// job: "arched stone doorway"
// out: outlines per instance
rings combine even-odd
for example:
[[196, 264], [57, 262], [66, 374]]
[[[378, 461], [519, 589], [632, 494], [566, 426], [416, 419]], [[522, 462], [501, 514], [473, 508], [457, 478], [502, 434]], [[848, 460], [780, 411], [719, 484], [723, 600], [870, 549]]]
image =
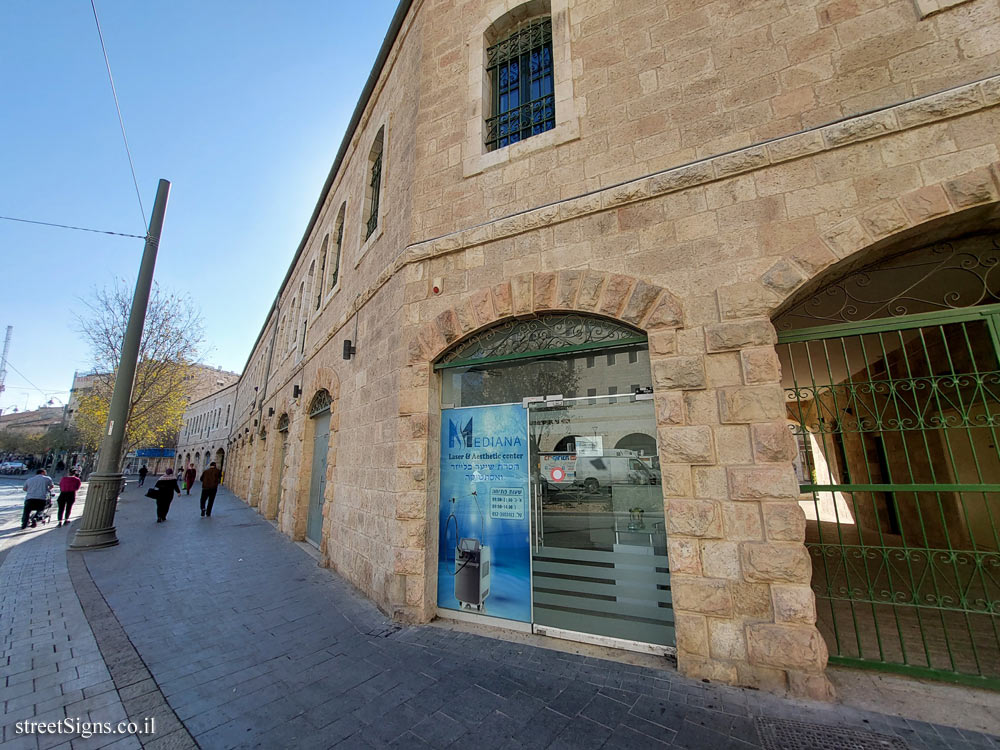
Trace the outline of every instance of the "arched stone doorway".
[[322, 542], [323, 519], [330, 434], [331, 410], [332, 400], [329, 391], [322, 389], [315, 393], [309, 405], [309, 416], [313, 431], [311, 469], [305, 535], [305, 539], [319, 547]]
[[656, 435], [649, 349], [644, 331], [593, 314], [549, 313], [503, 321], [458, 342], [433, 365], [440, 378], [441, 418], [437, 598], [438, 608], [526, 623], [536, 632], [662, 653], [674, 645], [662, 488], [638, 452], [614, 447], [626, 435], [637, 430]]
[[806, 541], [813, 563], [812, 585], [817, 605], [817, 625], [828, 645], [831, 663], [870, 666], [1000, 689], [1000, 398], [1000, 233], [984, 233], [904, 250], [832, 278], [806, 298], [797, 300], [774, 319], [788, 418], [798, 445], [796, 464], [806, 522]]

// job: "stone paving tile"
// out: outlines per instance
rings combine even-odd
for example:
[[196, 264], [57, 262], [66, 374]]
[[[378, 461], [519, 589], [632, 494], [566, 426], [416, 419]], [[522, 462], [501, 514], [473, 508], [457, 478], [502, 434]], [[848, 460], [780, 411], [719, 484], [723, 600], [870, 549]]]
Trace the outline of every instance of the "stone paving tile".
[[[84, 554], [90, 575], [149, 674], [131, 674], [129, 704], [158, 684], [167, 703], [201, 748], [343, 747], [610, 748], [674, 747], [745, 750], [759, 746], [753, 719], [763, 715], [856, 728], [871, 727], [906, 739], [914, 747], [1000, 749], [1000, 740], [975, 733], [953, 732], [844, 707], [785, 700], [770, 695], [687, 680], [668, 667], [654, 670], [426, 626], [397, 628], [344, 580], [322, 568], [224, 489], [210, 521], [201, 519], [193, 505], [176, 504], [169, 524], [156, 524], [150, 503], [135, 493], [123, 497], [116, 522], [122, 546]], [[173, 734], [158, 738], [158, 750], [170, 750]], [[123, 697], [129, 689], [114, 676]]]

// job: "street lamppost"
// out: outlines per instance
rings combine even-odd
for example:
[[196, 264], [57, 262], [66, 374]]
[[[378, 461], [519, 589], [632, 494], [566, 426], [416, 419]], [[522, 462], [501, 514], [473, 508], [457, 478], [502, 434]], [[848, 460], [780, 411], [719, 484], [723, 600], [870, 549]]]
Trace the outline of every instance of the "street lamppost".
[[97, 471], [90, 475], [88, 491], [82, 519], [70, 548], [79, 550], [108, 547], [119, 544], [114, 525], [117, 500], [122, 488], [121, 455], [143, 328], [170, 183], [161, 178], [157, 190], [129, 318], [123, 342], [121, 359], [117, 371], [107, 424], [101, 446]]

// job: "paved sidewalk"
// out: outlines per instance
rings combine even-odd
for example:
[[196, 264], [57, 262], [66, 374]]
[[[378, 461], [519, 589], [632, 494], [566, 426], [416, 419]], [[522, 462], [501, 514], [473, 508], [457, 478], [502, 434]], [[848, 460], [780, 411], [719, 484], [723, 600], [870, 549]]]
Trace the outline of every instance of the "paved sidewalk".
[[[668, 747], [747, 750], [758, 747], [847, 747], [1000, 749], [1000, 738], [840, 706], [784, 700], [771, 695], [688, 680], [670, 669], [650, 669], [430, 626], [398, 628], [334, 573], [317, 567], [315, 561], [228, 492], [220, 492], [213, 518], [200, 518], [195, 495], [176, 498], [166, 524], [156, 524], [153, 502], [131, 488], [120, 503], [117, 523], [121, 546], [75, 556], [74, 571], [86, 609], [97, 591], [120, 627], [119, 646], [131, 648], [150, 675], [151, 701], [162, 695], [184, 727], [153, 740], [182, 747], [189, 733], [201, 748], [301, 747], [650, 748]], [[0, 572], [7, 579], [11, 553]], [[106, 625], [97, 625], [98, 642]]]
[[[70, 747], [71, 735], [18, 735], [17, 722], [59, 722], [69, 717], [85, 722], [118, 722], [127, 716], [71, 582], [67, 566], [66, 541], [76, 526], [57, 528], [54, 520], [33, 530], [20, 531], [20, 513], [0, 524], [0, 549], [5, 554], [0, 571], [0, 617], [3, 655], [0, 659], [0, 699], [3, 748]], [[118, 736], [91, 743], [78, 738], [73, 748], [93, 747], [111, 741], [115, 750], [141, 747], [137, 738]], [[77, 518], [83, 502], [73, 508]]]

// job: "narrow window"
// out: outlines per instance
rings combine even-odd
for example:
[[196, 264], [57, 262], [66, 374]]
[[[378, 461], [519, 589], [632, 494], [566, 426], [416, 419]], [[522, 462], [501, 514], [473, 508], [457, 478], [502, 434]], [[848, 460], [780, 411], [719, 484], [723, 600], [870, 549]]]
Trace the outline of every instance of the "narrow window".
[[317, 291], [315, 303], [315, 309], [319, 311], [323, 295], [323, 286], [322, 281], [325, 277], [325, 271], [327, 263], [327, 259], [329, 239], [329, 233], [324, 238], [321, 250], [321, 264], [318, 278], [319, 282], [314, 284]]
[[[608, 394], [612, 396], [617, 395], [618, 391], [617, 386], [609, 386], [608, 390]], [[610, 398], [609, 401], [610, 404], [614, 404], [618, 402], [618, 398]]]
[[606, 355], [607, 359], [607, 366], [614, 366], [616, 363], [616, 353], [610, 353]]
[[230, 412], [230, 405], [227, 405], [226, 414], [226, 418], [225, 423], [228, 427], [229, 422]]
[[487, 73], [491, 88], [490, 114], [486, 120], [486, 136], [485, 143], [487, 150], [495, 150], [555, 127], [554, 79], [553, 72], [551, 18], [545, 17], [531, 21], [500, 42], [487, 49]]
[[[587, 391], [587, 396], [592, 397], [597, 395], [597, 388], [589, 388]], [[596, 404], [596, 398], [591, 398], [588, 403], [591, 404]]]
[[384, 127], [379, 129], [369, 155], [369, 163], [370, 177], [367, 191], [366, 212], [366, 229], [365, 240], [371, 237], [377, 227], [382, 170], [384, 139]]
[[333, 255], [330, 266], [331, 270], [329, 279], [328, 290], [332, 290], [337, 285], [339, 276], [339, 265], [342, 251], [346, 203], [343, 203], [340, 209], [336, 227], [336, 238], [332, 251]]

